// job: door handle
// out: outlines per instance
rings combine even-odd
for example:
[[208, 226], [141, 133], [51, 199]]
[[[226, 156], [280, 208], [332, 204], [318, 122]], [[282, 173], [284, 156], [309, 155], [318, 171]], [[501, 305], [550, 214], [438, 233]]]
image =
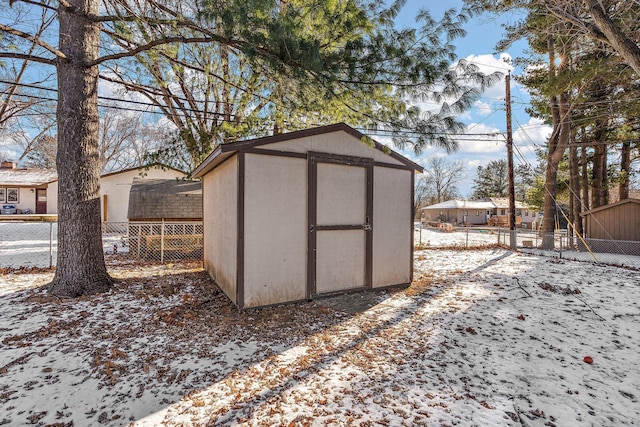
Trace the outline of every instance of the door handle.
[[368, 223], [363, 225], [363, 230], [368, 231], [372, 230], [372, 226]]

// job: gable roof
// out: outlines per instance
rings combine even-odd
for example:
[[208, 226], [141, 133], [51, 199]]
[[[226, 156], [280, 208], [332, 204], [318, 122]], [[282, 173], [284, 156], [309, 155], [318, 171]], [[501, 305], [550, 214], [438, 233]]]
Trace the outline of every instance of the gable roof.
[[281, 134], [234, 142], [220, 145], [199, 165], [193, 171], [192, 176], [197, 177], [203, 176], [232, 155], [241, 150], [253, 148], [269, 144], [297, 139], [317, 135], [341, 131], [347, 133], [360, 140], [367, 139], [373, 143], [373, 147], [379, 150], [408, 167], [419, 172], [423, 172], [423, 167], [413, 162], [400, 154], [377, 142], [344, 123], [334, 124]]
[[110, 172], [100, 175], [100, 178], [103, 178], [115, 175], [129, 172], [141, 169], [148, 169], [159, 168], [163, 170], [172, 170], [185, 174], [187, 173], [181, 170], [159, 162], [155, 162], [148, 164], [129, 168], [116, 171]]
[[618, 202], [611, 204], [598, 207], [580, 214], [582, 216], [586, 216], [596, 212], [598, 212], [616, 207], [622, 205], [629, 203], [640, 204], [640, 199], [630, 198], [629, 198]]
[[57, 173], [55, 169], [14, 169], [0, 169], [0, 186], [9, 187], [36, 187], [44, 185], [57, 180]]
[[202, 219], [202, 182], [197, 180], [161, 179], [152, 179], [134, 178], [129, 194], [128, 219], [142, 220], [157, 219]]

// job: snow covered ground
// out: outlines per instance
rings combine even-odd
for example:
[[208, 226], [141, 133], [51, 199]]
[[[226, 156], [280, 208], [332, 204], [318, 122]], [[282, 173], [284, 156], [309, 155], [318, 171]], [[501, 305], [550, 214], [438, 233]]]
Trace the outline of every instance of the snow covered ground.
[[[51, 273], [0, 275], [0, 424], [118, 425], [315, 425], [608, 426], [637, 425], [640, 415], [640, 274], [637, 270], [493, 249], [478, 250], [416, 250], [415, 281], [409, 289], [343, 296], [346, 305], [336, 304], [336, 298], [255, 310], [238, 311], [196, 265], [114, 265], [111, 274], [121, 279], [112, 293], [73, 300], [57, 300], [38, 287], [51, 279]], [[371, 308], [358, 312], [344, 308], [357, 299], [370, 302]]]

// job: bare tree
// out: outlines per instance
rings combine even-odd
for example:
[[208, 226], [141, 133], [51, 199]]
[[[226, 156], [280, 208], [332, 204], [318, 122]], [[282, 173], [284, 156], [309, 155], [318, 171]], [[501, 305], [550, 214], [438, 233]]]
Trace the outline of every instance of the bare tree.
[[431, 203], [439, 203], [449, 199], [460, 196], [457, 186], [465, 177], [465, 167], [461, 160], [450, 161], [442, 157], [430, 157], [426, 164], [423, 177], [423, 185], [427, 188], [427, 193], [432, 195]]

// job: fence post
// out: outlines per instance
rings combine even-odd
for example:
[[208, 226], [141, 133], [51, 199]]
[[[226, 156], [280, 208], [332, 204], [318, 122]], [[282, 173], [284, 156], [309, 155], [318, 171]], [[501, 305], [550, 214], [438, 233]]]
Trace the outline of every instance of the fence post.
[[164, 261], [164, 230], [165, 226], [164, 217], [161, 222], [161, 236], [160, 247], [161, 263], [165, 262]]
[[50, 232], [49, 257], [49, 268], [52, 268], [53, 248], [53, 222], [50, 222]]
[[469, 228], [467, 224], [466, 229], [466, 239], [465, 248], [468, 248], [468, 242], [469, 232]]

